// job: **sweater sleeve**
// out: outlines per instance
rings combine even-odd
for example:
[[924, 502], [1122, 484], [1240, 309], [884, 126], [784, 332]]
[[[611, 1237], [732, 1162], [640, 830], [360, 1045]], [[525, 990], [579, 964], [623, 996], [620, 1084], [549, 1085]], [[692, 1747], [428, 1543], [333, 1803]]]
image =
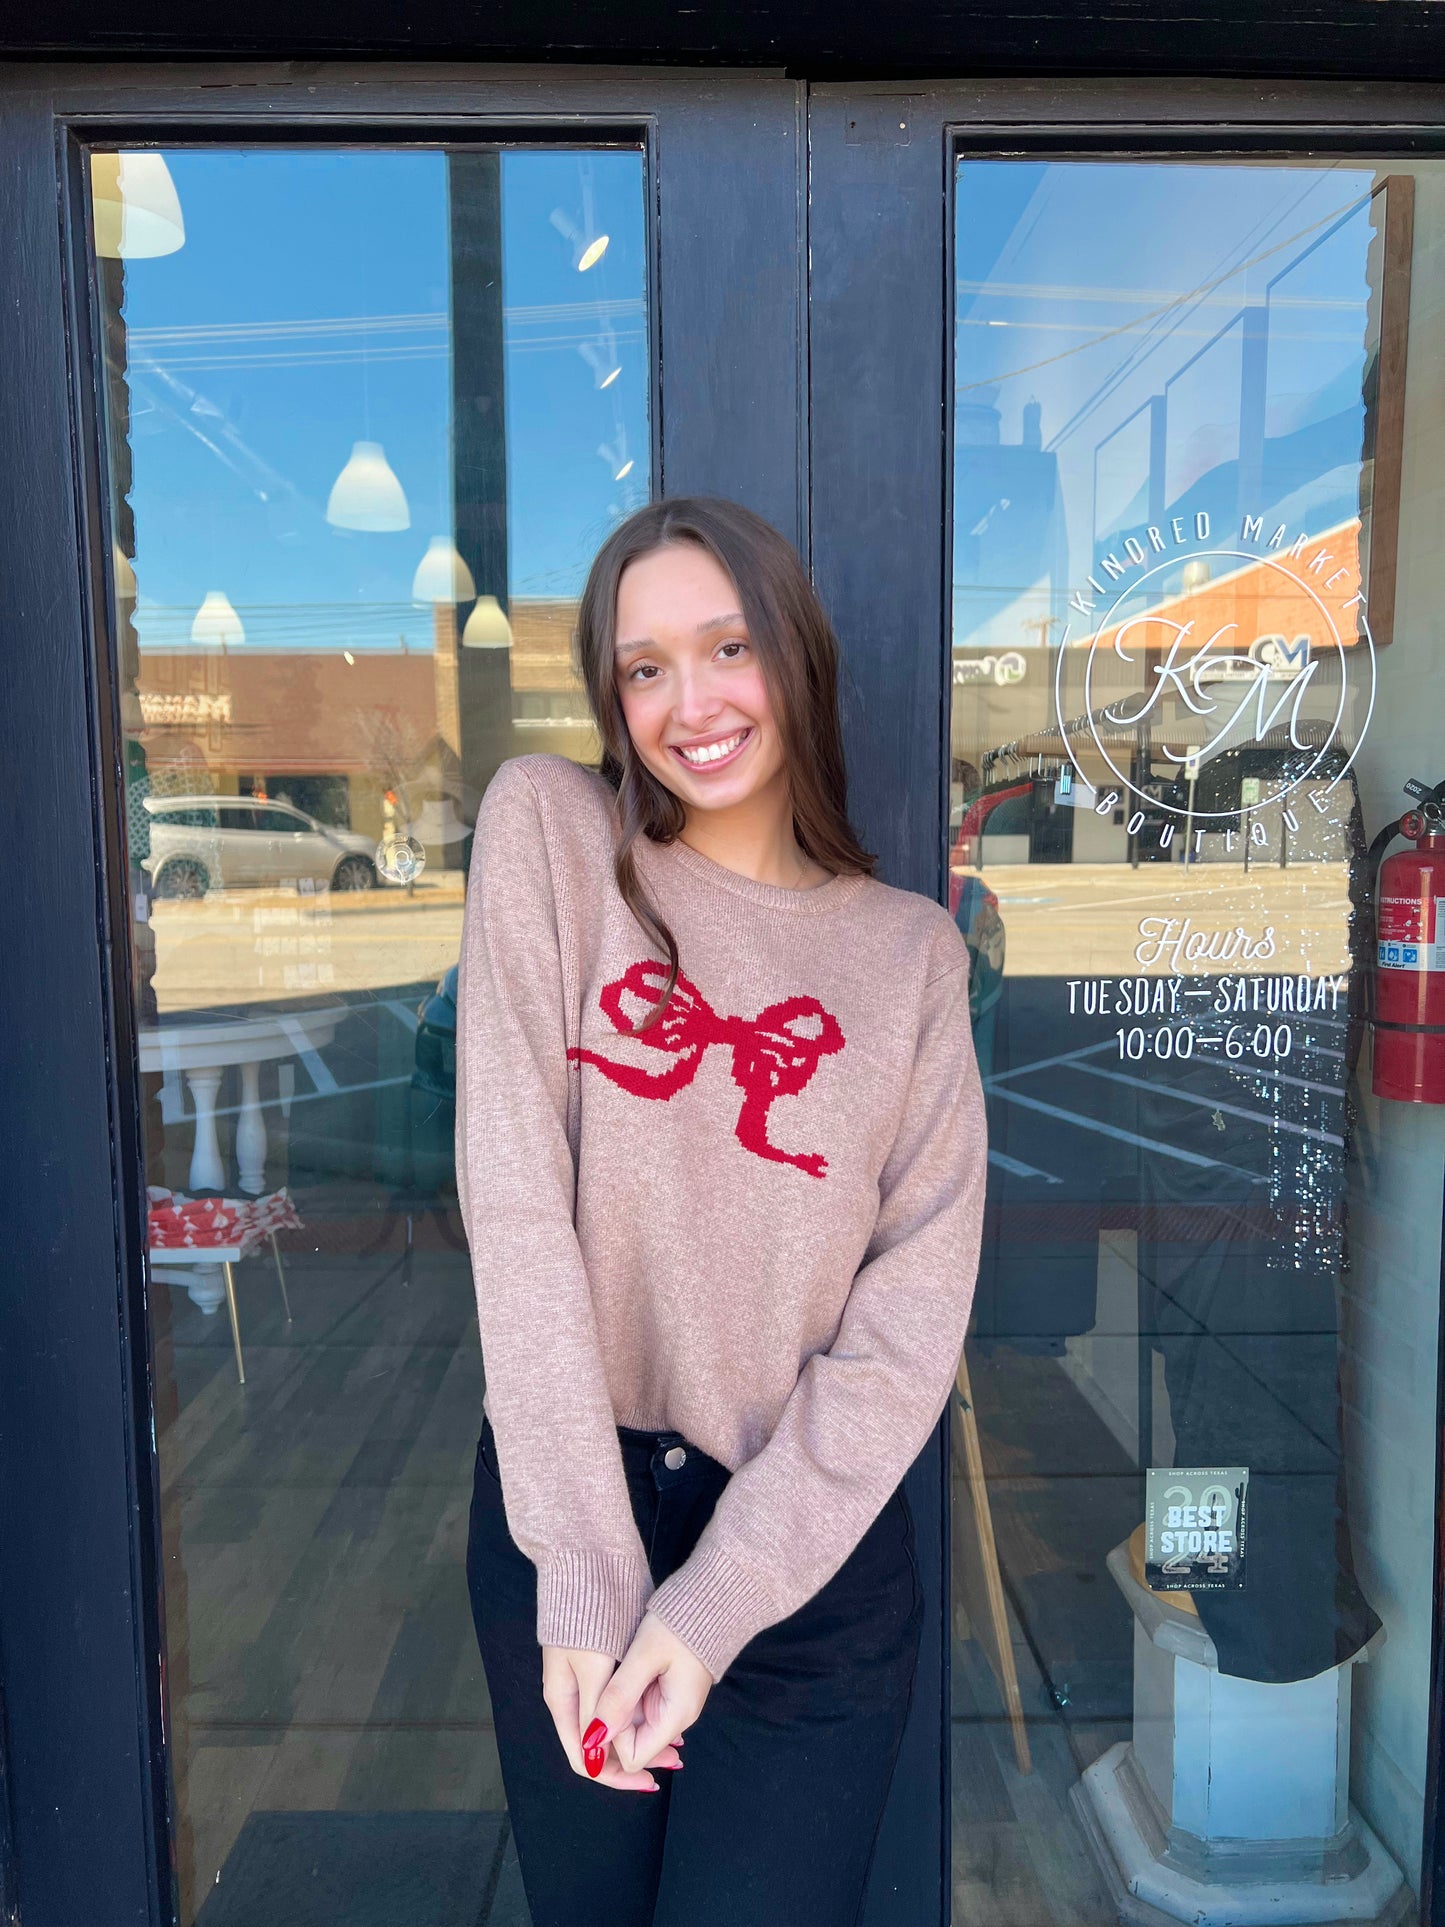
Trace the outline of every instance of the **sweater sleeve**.
[[966, 1331], [979, 1259], [986, 1167], [986, 1125], [970, 1025], [968, 963], [959, 962], [929, 983], [903, 1119], [880, 1180], [880, 1214], [831, 1347], [809, 1357], [768, 1444], [732, 1476], [692, 1556], [656, 1590], [649, 1607], [719, 1679], [748, 1640], [808, 1602], [846, 1561], [923, 1446], [948, 1401]]
[[459, 1197], [472, 1261], [487, 1391], [511, 1535], [538, 1569], [538, 1643], [624, 1654], [646, 1607], [652, 1579], [631, 1509], [597, 1337], [585, 1264], [574, 1226], [576, 1170], [567, 1128], [567, 1078], [562, 942], [539, 796], [524, 767], [515, 759], [499, 768], [484, 794], [476, 819], [459, 968], [456, 1139]]

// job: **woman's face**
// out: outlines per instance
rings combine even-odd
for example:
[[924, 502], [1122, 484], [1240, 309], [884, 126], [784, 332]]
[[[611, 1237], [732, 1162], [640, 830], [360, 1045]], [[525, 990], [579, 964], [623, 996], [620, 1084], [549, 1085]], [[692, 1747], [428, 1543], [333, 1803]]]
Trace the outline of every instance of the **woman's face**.
[[721, 811], [755, 799], [764, 788], [783, 784], [783, 751], [764, 680], [731, 578], [710, 554], [691, 542], [658, 549], [628, 564], [620, 579], [616, 607], [615, 677], [624, 715], [636, 752], [658, 779], [690, 808]]

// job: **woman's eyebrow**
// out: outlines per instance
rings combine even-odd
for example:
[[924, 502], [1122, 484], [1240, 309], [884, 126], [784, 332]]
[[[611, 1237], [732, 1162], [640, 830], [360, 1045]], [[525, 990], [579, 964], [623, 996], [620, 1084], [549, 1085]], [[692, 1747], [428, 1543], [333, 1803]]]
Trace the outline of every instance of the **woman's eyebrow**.
[[[744, 618], [741, 612], [734, 611], [707, 619], [696, 627], [694, 634], [703, 635], [718, 629], [743, 623]], [[657, 646], [652, 638], [645, 637], [633, 640], [616, 641], [614, 651], [615, 657], [619, 659], [637, 652]]]

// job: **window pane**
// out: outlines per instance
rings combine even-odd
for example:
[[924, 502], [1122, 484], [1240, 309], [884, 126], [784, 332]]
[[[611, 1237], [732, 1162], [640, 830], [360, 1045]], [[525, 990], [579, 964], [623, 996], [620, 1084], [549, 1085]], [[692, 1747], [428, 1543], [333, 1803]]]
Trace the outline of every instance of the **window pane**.
[[261, 1927], [281, 1895], [305, 1892], [315, 1921], [419, 1921], [423, 1891], [467, 1896], [459, 1921], [516, 1886], [487, 1697], [469, 1614], [463, 1557], [482, 1388], [471, 1279], [452, 1170], [456, 969], [471, 821], [496, 765], [530, 748], [591, 760], [599, 753], [570, 655], [575, 602], [599, 539], [651, 491], [643, 156], [632, 146], [516, 150], [184, 149], [94, 154], [93, 167], [150, 1224], [156, 1432], [162, 1478], [167, 1670], [181, 1920]]
[[1410, 1081], [1445, 1043], [1414, 1030], [1442, 978], [1418, 882], [1374, 912], [1370, 840], [1405, 809], [1410, 779], [1438, 783], [1442, 677], [1433, 633], [1441, 586], [1434, 494], [1445, 167], [1300, 160], [961, 160], [956, 179], [951, 897], [974, 954], [974, 1024], [990, 1107], [990, 1192], [955, 1476], [956, 1740], [960, 1750], [955, 1920], [993, 1920], [1003, 1837], [1017, 1918], [1108, 1923], [1146, 1897], [1160, 1919], [1384, 1919], [1418, 1883], [1426, 1765], [1440, 1264], [1440, 1143]]
[[222, 803], [218, 810], [219, 827], [224, 830], [244, 832], [253, 834], [263, 827], [262, 819], [265, 813], [251, 806]]

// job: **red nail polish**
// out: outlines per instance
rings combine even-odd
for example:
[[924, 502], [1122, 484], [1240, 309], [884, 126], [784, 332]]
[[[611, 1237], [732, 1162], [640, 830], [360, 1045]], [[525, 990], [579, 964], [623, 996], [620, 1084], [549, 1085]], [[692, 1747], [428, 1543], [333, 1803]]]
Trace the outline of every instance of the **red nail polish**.
[[607, 1738], [607, 1727], [601, 1720], [594, 1718], [581, 1739], [584, 1752], [594, 1750], [604, 1745]]
[[598, 1748], [584, 1751], [584, 1765], [589, 1776], [595, 1779], [601, 1774], [605, 1761], [605, 1749]]

